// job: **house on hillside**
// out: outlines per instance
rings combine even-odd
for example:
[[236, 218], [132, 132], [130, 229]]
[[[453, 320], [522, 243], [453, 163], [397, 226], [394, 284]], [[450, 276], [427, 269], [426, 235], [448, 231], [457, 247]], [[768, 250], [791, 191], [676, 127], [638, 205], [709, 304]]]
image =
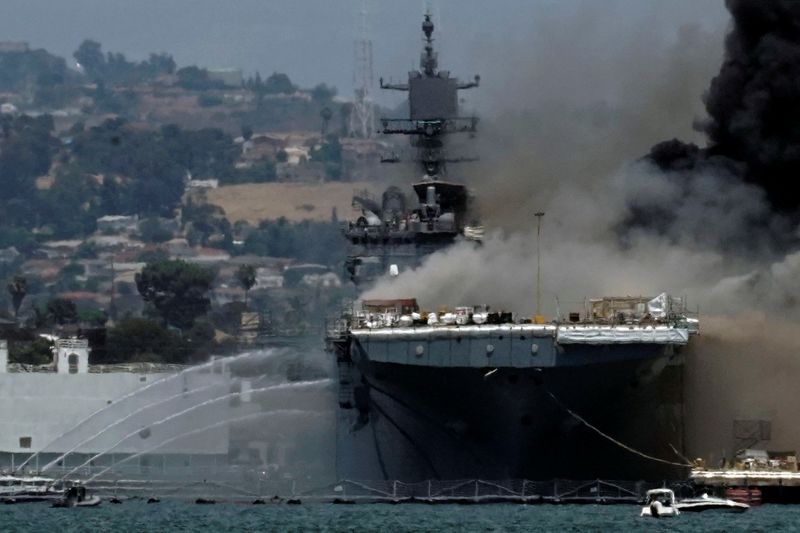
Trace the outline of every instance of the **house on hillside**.
[[123, 235], [93, 235], [86, 241], [92, 244], [98, 249], [103, 250], [118, 250], [138, 248], [141, 249], [146, 245], [142, 242]]
[[78, 239], [70, 240], [48, 241], [42, 243], [40, 250], [49, 258], [70, 258], [74, 256], [79, 248], [83, 243], [83, 241]]
[[286, 150], [287, 146], [286, 139], [276, 135], [264, 134], [255, 134], [248, 140], [242, 142], [242, 157], [246, 160], [253, 161], [263, 159], [274, 159], [280, 150]]
[[220, 263], [230, 261], [230, 254], [221, 249], [204, 247], [197, 247], [192, 249], [190, 254], [183, 258], [184, 260], [191, 263], [203, 264], [207, 265]]
[[97, 231], [106, 234], [130, 233], [138, 231], [139, 218], [138, 215], [108, 215], [96, 219]]
[[190, 189], [214, 189], [218, 188], [219, 184], [219, 179], [191, 179], [186, 182], [186, 187]]

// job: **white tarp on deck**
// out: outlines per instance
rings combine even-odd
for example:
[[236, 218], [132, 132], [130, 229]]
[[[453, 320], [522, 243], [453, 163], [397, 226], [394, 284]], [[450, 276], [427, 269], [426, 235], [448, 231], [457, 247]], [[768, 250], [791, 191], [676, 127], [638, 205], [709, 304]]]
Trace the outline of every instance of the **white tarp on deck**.
[[563, 344], [624, 344], [647, 343], [684, 345], [688, 343], [689, 333], [687, 329], [662, 326], [641, 327], [637, 326], [632, 328], [625, 326], [609, 327], [575, 326], [573, 327], [559, 327], [557, 334], [557, 342]]

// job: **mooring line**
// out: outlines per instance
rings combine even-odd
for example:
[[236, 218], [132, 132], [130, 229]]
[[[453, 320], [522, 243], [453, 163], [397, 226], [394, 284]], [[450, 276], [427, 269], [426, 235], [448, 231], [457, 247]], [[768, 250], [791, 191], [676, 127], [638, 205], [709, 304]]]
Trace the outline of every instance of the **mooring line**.
[[646, 459], [674, 466], [685, 467], [694, 467], [689, 463], [679, 463], [656, 457], [647, 454], [627, 445], [607, 434], [591, 424], [564, 404], [550, 391], [545, 389], [547, 393], [553, 400], [557, 404], [574, 418], [609, 441], [622, 448], [634, 454], [642, 457]]

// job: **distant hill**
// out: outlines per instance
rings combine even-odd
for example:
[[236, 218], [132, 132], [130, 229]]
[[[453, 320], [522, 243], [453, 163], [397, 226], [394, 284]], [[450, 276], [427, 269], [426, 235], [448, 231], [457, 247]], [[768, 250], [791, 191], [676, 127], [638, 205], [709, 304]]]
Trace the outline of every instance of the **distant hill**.
[[372, 182], [327, 182], [319, 184], [268, 183], [233, 185], [207, 191], [208, 202], [222, 207], [229, 221], [245, 220], [254, 224], [262, 220], [272, 220], [284, 217], [290, 221], [312, 220], [317, 221], [327, 221], [331, 219], [332, 209], [336, 208], [340, 220], [347, 218], [352, 212], [352, 197], [355, 190], [367, 189], [376, 194], [382, 189], [381, 184]]

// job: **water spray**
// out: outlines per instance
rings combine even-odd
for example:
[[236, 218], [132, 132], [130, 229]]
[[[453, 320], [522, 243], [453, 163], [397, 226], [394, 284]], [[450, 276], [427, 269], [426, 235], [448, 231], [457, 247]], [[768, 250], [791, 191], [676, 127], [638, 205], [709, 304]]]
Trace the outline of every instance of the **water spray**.
[[[206, 401], [173, 414], [155, 422], [149, 426], [150, 430], [154, 427], [159, 426], [169, 421], [207, 406], [239, 396], [246, 393], [253, 394], [293, 388], [318, 386], [330, 384], [332, 379], [320, 379], [311, 381], [287, 383], [254, 389], [247, 391], [240, 391], [226, 394]], [[108, 453], [130, 438], [140, 433], [143, 428], [139, 428], [123, 437], [105, 450], [94, 455], [62, 476], [58, 481], [62, 481], [84, 467], [90, 464], [98, 458]]]
[[95, 411], [80, 421], [68, 431], [59, 435], [16, 467], [14, 471], [20, 471], [28, 464], [42, 453], [51, 447], [60, 440], [73, 434], [86, 424], [97, 416], [119, 406], [124, 401], [145, 392], [155, 386], [161, 384], [171, 381], [190, 373], [208, 368], [218, 363], [228, 364], [238, 360], [254, 356], [270, 358], [284, 351], [275, 349], [264, 352], [246, 352], [235, 356], [217, 359], [212, 359], [205, 363], [187, 368], [175, 374], [171, 374], [124, 395], [111, 404], [103, 407]]
[[283, 415], [308, 415], [319, 416], [322, 414], [317, 412], [304, 410], [288, 409], [290, 410], [277, 410], [246, 415], [214, 423], [210, 425], [183, 433], [165, 440], [154, 446], [125, 458], [109, 466], [87, 479], [84, 484], [90, 483], [100, 476], [112, 469], [145, 454], [150, 453], [174, 441], [210, 430], [223, 425], [260, 417]]
[[191, 391], [178, 393], [165, 399], [150, 403], [134, 411], [122, 418], [103, 428], [98, 432], [80, 442], [44, 466], [40, 472], [45, 472], [54, 466], [82, 446], [89, 443], [100, 436], [104, 433], [129, 419], [134, 416], [153, 407], [166, 403], [178, 398], [198, 393], [224, 384], [213, 384], [207, 386], [198, 388]]

